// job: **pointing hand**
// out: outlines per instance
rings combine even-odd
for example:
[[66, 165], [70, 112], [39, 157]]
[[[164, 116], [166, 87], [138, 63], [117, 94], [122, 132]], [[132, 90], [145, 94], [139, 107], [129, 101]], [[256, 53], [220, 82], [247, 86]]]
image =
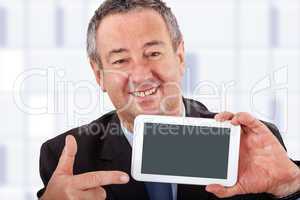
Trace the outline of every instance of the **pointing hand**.
[[106, 197], [106, 193], [103, 186], [114, 184], [124, 184], [129, 181], [129, 177], [126, 173], [118, 171], [100, 171], [90, 172], [82, 174], [77, 175], [73, 175], [73, 167], [75, 158], [77, 151], [77, 145], [76, 141], [74, 137], [68, 134], [65, 141], [65, 146], [64, 148], [56, 169], [53, 174], [48, 184], [45, 192], [41, 199], [44, 200], [58, 200], [56, 199], [64, 200], [83, 199], [104, 200]]

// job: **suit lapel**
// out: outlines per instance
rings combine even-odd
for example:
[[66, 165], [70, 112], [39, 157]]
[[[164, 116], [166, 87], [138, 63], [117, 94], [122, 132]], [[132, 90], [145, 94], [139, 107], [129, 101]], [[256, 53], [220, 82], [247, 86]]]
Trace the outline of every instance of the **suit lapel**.
[[107, 133], [103, 140], [99, 141], [99, 153], [98, 151], [99, 158], [97, 162], [97, 168], [103, 170], [118, 170], [126, 172], [130, 177], [130, 183], [123, 185], [112, 185], [106, 188], [110, 190], [115, 199], [136, 199], [147, 200], [148, 196], [143, 182], [139, 182], [134, 180], [131, 175], [131, 157], [132, 151], [131, 147], [126, 138], [121, 128], [119, 119], [116, 113], [107, 125], [105, 129]]
[[215, 118], [213, 117], [217, 114], [212, 112], [211, 112], [202, 104], [201, 103], [194, 100], [188, 99], [183, 98], [183, 102], [185, 107], [186, 112], [186, 116], [188, 117], [192, 117], [209, 118]]

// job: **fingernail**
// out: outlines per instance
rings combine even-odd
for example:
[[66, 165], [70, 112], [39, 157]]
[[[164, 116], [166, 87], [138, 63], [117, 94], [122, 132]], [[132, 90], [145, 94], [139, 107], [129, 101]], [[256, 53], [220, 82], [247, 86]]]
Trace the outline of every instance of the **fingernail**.
[[205, 188], [207, 192], [211, 192], [211, 187], [206, 186], [208, 187]]
[[121, 181], [125, 183], [129, 181], [129, 179], [128, 175], [122, 175], [120, 178]]
[[67, 146], [68, 148], [68, 137], [69, 136], [65, 137], [65, 143], [64, 150], [67, 151], [68, 151]]

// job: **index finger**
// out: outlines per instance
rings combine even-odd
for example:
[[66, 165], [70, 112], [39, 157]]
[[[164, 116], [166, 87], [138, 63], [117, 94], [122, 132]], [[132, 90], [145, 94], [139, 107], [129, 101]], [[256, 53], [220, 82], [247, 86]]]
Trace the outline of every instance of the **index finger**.
[[98, 171], [94, 172], [90, 172], [78, 175], [73, 176], [73, 180], [72, 183], [74, 187], [78, 189], [85, 190], [101, 186], [109, 185], [114, 184], [124, 184], [128, 182], [129, 181], [129, 177], [126, 173], [119, 171]]

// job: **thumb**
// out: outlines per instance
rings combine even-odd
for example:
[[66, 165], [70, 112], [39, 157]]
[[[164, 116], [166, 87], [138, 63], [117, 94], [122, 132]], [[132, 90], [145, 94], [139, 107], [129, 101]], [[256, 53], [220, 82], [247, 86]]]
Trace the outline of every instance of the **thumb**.
[[223, 122], [228, 120], [232, 120], [232, 119], [234, 116], [234, 114], [230, 112], [224, 111], [226, 112], [222, 112], [215, 115], [215, 120], [220, 121], [218, 122]]
[[57, 175], [73, 175], [73, 166], [75, 158], [77, 151], [77, 144], [75, 139], [74, 136], [70, 135], [68, 135], [65, 139], [65, 145], [63, 151], [61, 155], [56, 169], [54, 173]]

